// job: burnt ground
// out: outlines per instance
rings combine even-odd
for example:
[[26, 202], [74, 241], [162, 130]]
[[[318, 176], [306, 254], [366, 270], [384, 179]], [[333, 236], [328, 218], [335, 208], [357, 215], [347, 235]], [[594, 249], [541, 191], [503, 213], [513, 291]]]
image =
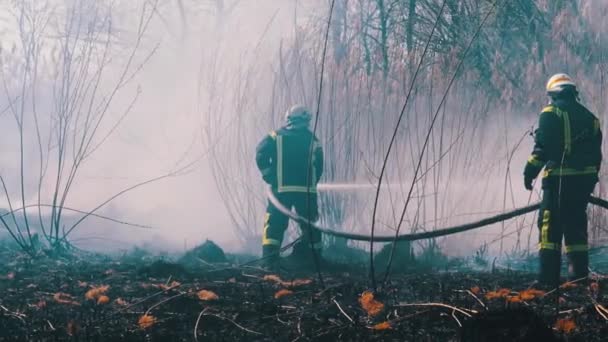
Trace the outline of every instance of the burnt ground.
[[536, 293], [528, 296], [523, 292], [533, 281], [533, 274], [506, 271], [494, 272], [443, 272], [431, 271], [396, 274], [372, 296], [363, 294], [370, 287], [365, 267], [334, 265], [323, 272], [323, 285], [314, 272], [281, 272], [279, 280], [255, 266], [235, 266], [227, 263], [211, 264], [201, 261], [198, 267], [188, 263], [175, 263], [156, 258], [129, 255], [115, 258], [84, 254], [67, 258], [43, 258], [32, 260], [14, 251], [0, 251], [0, 341], [293, 341], [526, 341], [602, 341], [608, 333], [607, 315], [598, 304], [605, 303], [606, 283], [602, 278], [590, 286], [578, 284], [544, 295]]

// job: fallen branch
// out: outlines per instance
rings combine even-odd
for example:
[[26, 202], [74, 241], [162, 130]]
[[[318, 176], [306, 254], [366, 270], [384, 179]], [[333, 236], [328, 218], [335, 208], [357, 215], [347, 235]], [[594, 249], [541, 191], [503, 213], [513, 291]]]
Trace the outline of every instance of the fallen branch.
[[233, 320], [229, 318], [215, 314], [206, 314], [204, 313], [204, 309], [199, 316], [199, 321], [201, 316], [210, 316], [218, 318], [224, 320], [228, 321], [240, 329], [249, 333], [257, 335], [262, 335], [264, 334], [249, 329], [242, 326]]
[[441, 303], [400, 303], [396, 306], [399, 307], [440, 307], [447, 308], [452, 310], [457, 311], [470, 318], [473, 316], [469, 313], [464, 310], [466, 310], [475, 314], [479, 313], [476, 310], [464, 309], [459, 308], [445, 304]]
[[208, 309], [208, 307], [204, 309], [203, 309], [199, 314], [195, 324], [194, 331], [194, 338], [196, 342], [198, 342], [198, 336], [197, 331], [198, 333], [198, 327], [201, 319], [204, 314]]
[[336, 305], [342, 314], [353, 324], [355, 324], [354, 320], [343, 310], [338, 302], [334, 299], [331, 300], [336, 304]]

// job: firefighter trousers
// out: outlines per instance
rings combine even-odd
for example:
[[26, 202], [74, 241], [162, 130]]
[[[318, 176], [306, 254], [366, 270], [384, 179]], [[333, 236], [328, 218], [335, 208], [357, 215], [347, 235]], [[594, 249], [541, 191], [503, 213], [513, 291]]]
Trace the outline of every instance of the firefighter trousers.
[[562, 238], [564, 241], [565, 249], [569, 262], [569, 275], [571, 279], [576, 279], [586, 277], [588, 273], [588, 254], [587, 207], [596, 182], [595, 177], [583, 176], [563, 176], [561, 177], [548, 177], [543, 180], [543, 196], [538, 219], [540, 268], [539, 281], [548, 285], [555, 286], [559, 285], [562, 244]]
[[[263, 244], [264, 248], [278, 249], [282, 244], [285, 232], [288, 227], [289, 222], [289, 218], [281, 212], [269, 201], [268, 203], [263, 230]], [[277, 199], [288, 209], [294, 209], [299, 216], [306, 218], [311, 222], [315, 222], [319, 215], [318, 210], [317, 197], [317, 193], [295, 192], [273, 192]], [[301, 234], [301, 243], [297, 245], [310, 249], [312, 244], [313, 249], [321, 249], [321, 232], [317, 230], [311, 229], [306, 225], [300, 224]]]

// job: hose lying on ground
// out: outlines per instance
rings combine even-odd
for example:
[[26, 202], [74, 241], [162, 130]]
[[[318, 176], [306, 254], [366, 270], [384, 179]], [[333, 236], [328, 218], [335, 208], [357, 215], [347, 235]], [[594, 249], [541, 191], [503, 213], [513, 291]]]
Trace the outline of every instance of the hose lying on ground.
[[[503, 221], [532, 212], [540, 208], [540, 203], [536, 203], [474, 222], [431, 231], [394, 236], [375, 236], [373, 241], [380, 242], [405, 241], [412, 241], [439, 237], [454, 234], [471, 230], [486, 226]], [[314, 229], [316, 229], [327, 235], [358, 241], [370, 241], [371, 237], [367, 235], [350, 233], [320, 226], [314, 223], [310, 222], [305, 218], [298, 215], [280, 203], [274, 194], [271, 189], [267, 189], [267, 196], [270, 202], [281, 212], [293, 220], [301, 224], [307, 225]], [[608, 210], [608, 201], [592, 196], [589, 202]]]

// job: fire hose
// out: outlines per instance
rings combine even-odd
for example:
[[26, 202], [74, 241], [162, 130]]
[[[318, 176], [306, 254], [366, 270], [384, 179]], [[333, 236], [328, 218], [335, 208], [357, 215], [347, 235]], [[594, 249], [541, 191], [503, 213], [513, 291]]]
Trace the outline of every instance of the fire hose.
[[[540, 202], [523, 207], [514, 209], [510, 211], [469, 223], [425, 232], [406, 234], [388, 236], [388, 235], [374, 237], [374, 242], [411, 241], [440, 237], [472, 230], [510, 219], [519, 216], [538, 210], [540, 207]], [[300, 224], [304, 225], [328, 235], [341, 238], [358, 241], [371, 241], [371, 237], [367, 235], [344, 232], [343, 230], [323, 227], [295, 213], [283, 205], [276, 197], [270, 187], [267, 191], [267, 196], [270, 202], [282, 213], [291, 219]], [[591, 196], [590, 203], [608, 210], [608, 201]]]

